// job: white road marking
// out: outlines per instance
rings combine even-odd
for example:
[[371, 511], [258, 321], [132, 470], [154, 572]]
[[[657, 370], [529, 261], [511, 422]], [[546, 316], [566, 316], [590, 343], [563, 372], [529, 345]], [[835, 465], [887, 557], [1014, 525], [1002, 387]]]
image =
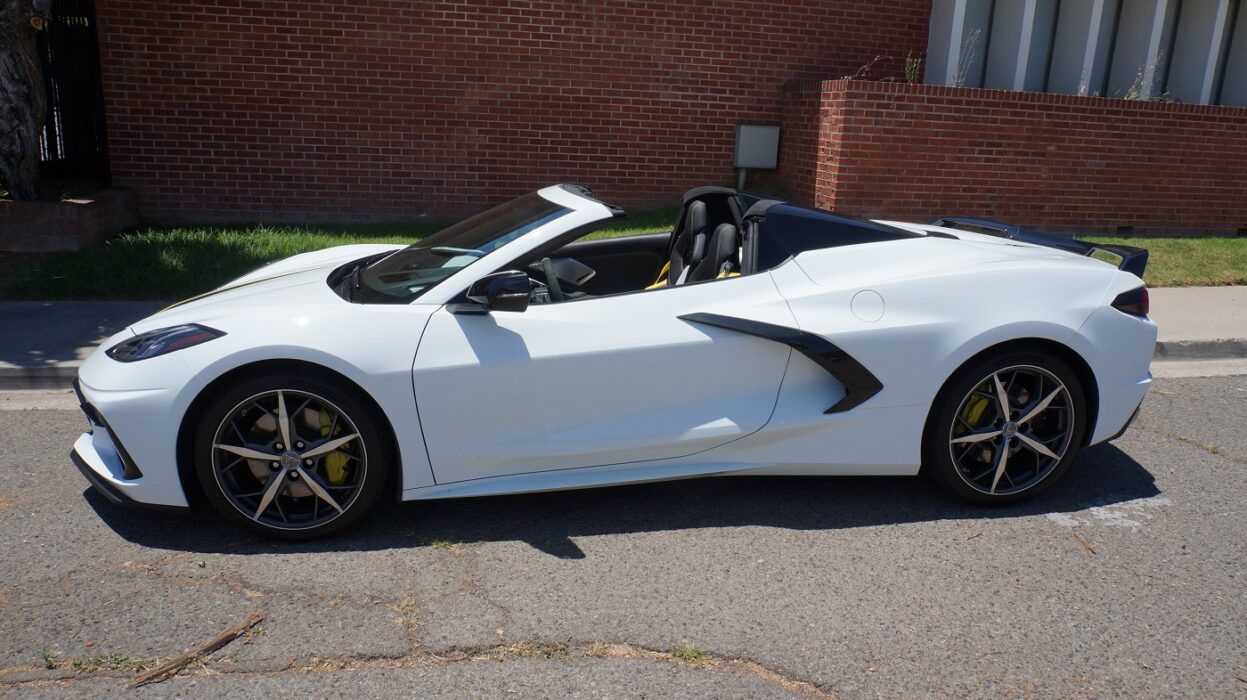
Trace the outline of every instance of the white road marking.
[[1053, 523], [1066, 527], [1076, 527], [1090, 525], [1104, 525], [1114, 527], [1126, 527], [1136, 530], [1153, 518], [1152, 509], [1171, 505], [1171, 500], [1167, 497], [1159, 495], [1145, 498], [1134, 499], [1104, 506], [1097, 506], [1073, 513], [1052, 513], [1045, 516]]
[[1247, 375], [1247, 358], [1226, 359], [1194, 360], [1175, 360], [1153, 361], [1151, 365], [1152, 374], [1156, 378], [1204, 377], [1213, 377], [1243, 375]]

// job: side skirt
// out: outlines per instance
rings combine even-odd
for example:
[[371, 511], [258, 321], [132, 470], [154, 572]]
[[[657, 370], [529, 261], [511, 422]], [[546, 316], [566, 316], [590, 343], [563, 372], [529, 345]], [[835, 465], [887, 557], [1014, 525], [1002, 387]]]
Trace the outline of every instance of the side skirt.
[[718, 463], [672, 464], [668, 461], [648, 463], [638, 463], [567, 469], [490, 477], [405, 490], [402, 494], [403, 501], [531, 493], [634, 484], [722, 475], [757, 469], [762, 465], [751, 463]]

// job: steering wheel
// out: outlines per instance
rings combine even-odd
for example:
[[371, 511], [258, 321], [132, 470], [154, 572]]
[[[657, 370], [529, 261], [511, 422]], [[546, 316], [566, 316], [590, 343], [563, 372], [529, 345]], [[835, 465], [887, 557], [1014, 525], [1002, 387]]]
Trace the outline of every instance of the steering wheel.
[[546, 278], [546, 285], [549, 291], [550, 297], [552, 302], [561, 302], [566, 298], [561, 288], [559, 279], [555, 273], [552, 261], [549, 257], [544, 257], [541, 261], [541, 266]]

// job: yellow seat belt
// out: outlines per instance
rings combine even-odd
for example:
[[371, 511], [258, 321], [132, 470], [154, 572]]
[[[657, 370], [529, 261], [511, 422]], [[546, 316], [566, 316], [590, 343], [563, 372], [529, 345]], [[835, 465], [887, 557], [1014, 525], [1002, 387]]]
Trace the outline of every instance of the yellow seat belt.
[[658, 277], [654, 283], [644, 288], [647, 290], [655, 289], [667, 285], [668, 277], [670, 270], [670, 260], [663, 267]]

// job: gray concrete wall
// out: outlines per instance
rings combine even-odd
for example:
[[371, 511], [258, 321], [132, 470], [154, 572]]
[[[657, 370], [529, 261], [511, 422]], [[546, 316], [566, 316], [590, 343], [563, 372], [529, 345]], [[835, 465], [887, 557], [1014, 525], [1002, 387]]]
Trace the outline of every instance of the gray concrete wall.
[[1078, 94], [1081, 84], [1090, 80], [1090, 76], [1083, 76], [1085, 55], [1088, 47], [1088, 39], [1100, 33], [1091, 25], [1095, 0], [1064, 0], [1061, 5], [1052, 56], [1048, 85], [1048, 91], [1072, 94]]
[[1036, 5], [1029, 45], [1026, 49], [1028, 54], [1023, 86], [1026, 91], [1042, 91], [1048, 64], [1049, 51], [1053, 47], [1052, 43], [1057, 17], [1057, 0], [1036, 0]]
[[1099, 28], [1099, 35], [1096, 45], [1096, 54], [1094, 60], [1087, 95], [1102, 95], [1106, 92], [1104, 88], [1112, 42], [1114, 23], [1118, 6], [1119, 0], [1105, 0]]
[[982, 87], [985, 60], [989, 34], [993, 0], [966, 0], [965, 20], [963, 34], [963, 54], [960, 60], [958, 71], [964, 74], [963, 87]]
[[988, 66], [984, 87], [1004, 89], [1014, 89], [1017, 63], [1019, 57], [1021, 36], [1025, 15], [1026, 0], [1000, 0], [996, 6], [988, 57]]
[[950, 56], [950, 38], [953, 32], [953, 19], [956, 0], [934, 0], [931, 17], [924, 75], [924, 83], [945, 84]]
[[1231, 43], [1230, 52], [1226, 64], [1221, 99], [1221, 104], [1229, 106], [1247, 106], [1247, 7], [1243, 7], [1246, 3], [1241, 3]]
[[1150, 54], [1154, 21], [1158, 3], [1165, 0], [1125, 0], [1121, 12], [1117, 39], [1112, 62], [1107, 97], [1125, 97], [1133, 90], [1139, 89], [1145, 81], [1149, 71], [1155, 69]]

